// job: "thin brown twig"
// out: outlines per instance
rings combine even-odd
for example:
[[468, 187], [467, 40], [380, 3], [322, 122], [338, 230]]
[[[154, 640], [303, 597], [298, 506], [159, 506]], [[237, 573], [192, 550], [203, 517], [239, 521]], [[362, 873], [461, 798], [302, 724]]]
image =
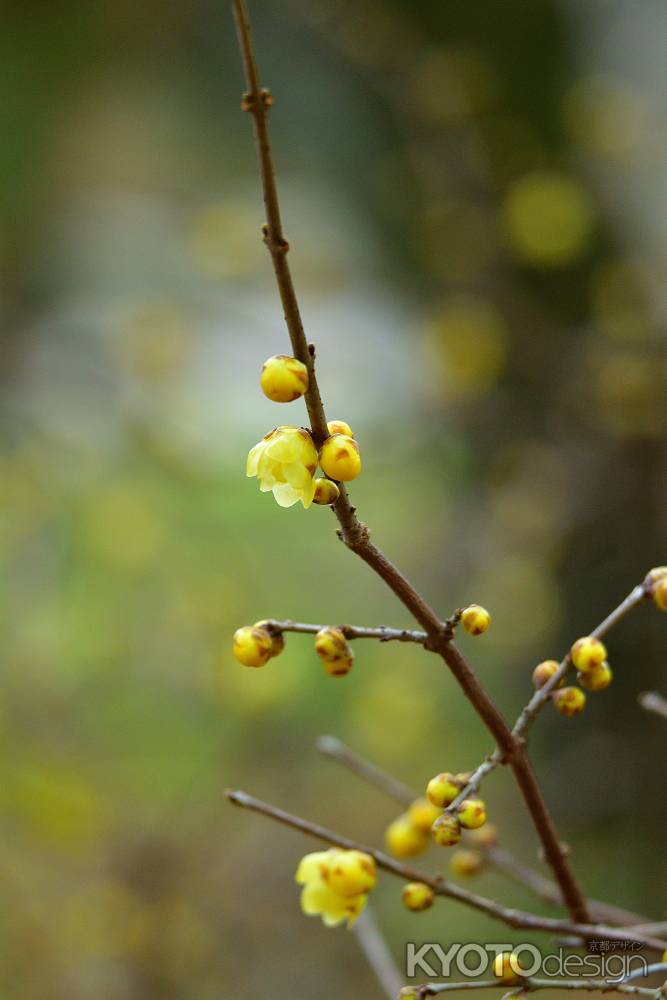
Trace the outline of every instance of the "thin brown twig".
[[[565, 979], [537, 979], [532, 977], [521, 980], [508, 994], [514, 996], [530, 992], [549, 989], [576, 990], [602, 992], [617, 992], [658, 998], [660, 991], [649, 987], [640, 987], [618, 982], [610, 982], [606, 980], [590, 979], [569, 980]], [[503, 985], [496, 980], [432, 983], [414, 987], [406, 987], [401, 995], [406, 999], [411, 996], [416, 998], [437, 995], [441, 993], [459, 991], [469, 989], [497, 989]]]
[[640, 706], [646, 710], [667, 719], [667, 699], [656, 692], [645, 692], [639, 695], [638, 700]]
[[[386, 626], [357, 626], [346, 624], [340, 624], [333, 626], [342, 632], [347, 639], [375, 639], [381, 642], [395, 641], [416, 643], [422, 645], [427, 642], [428, 636], [426, 632], [402, 628], [394, 628]], [[275, 632], [288, 632], [306, 634], [316, 634], [327, 626], [320, 624], [296, 622], [292, 620], [267, 619], [262, 622], [263, 627]]]
[[[341, 740], [332, 736], [322, 736], [316, 742], [317, 749], [390, 797], [403, 807], [408, 807], [419, 797], [416, 791], [350, 748]], [[496, 844], [485, 847], [477, 847], [491, 866], [515, 882], [531, 890], [538, 898], [556, 905], [562, 905], [562, 898], [558, 885], [519, 860], [509, 851]], [[592, 919], [622, 926], [641, 925], [645, 917], [601, 900], [588, 899]], [[655, 926], [636, 926], [639, 931], [656, 932]]]
[[667, 946], [667, 942], [629, 928], [616, 928], [601, 924], [584, 923], [540, 916], [513, 908], [506, 907], [494, 901], [473, 893], [439, 876], [434, 877], [404, 864], [384, 853], [264, 802], [241, 790], [226, 790], [226, 796], [234, 805], [256, 812], [326, 843], [350, 850], [362, 851], [373, 857], [378, 867], [409, 882], [416, 881], [423, 882], [432, 888], [435, 894], [456, 900], [512, 927], [561, 934], [571, 934], [586, 940], [597, 940], [601, 939], [622, 941], [633, 940], [649, 948], [662, 952]]
[[[574, 920], [585, 922], [588, 918], [586, 901], [564, 850], [526, 754], [523, 741], [514, 735], [463, 655], [451, 641], [451, 632], [407, 579], [370, 539], [368, 528], [359, 520], [342, 483], [339, 498], [333, 507], [340, 526], [339, 535], [343, 542], [380, 576], [429, 635], [428, 648], [440, 654], [476, 711], [493, 736], [505, 762], [509, 763], [542, 844], [545, 858], [561, 888], [564, 902]], [[289, 246], [283, 232], [274, 168], [267, 123], [267, 112], [271, 102], [269, 93], [261, 88], [248, 17], [243, 0], [232, 0], [248, 90], [243, 105], [253, 116], [257, 149], [267, 221], [263, 231], [270, 252], [294, 355], [308, 367], [309, 387], [305, 395], [314, 440], [319, 446], [328, 434], [325, 415], [315, 373], [314, 350], [306, 341], [287, 257]]]

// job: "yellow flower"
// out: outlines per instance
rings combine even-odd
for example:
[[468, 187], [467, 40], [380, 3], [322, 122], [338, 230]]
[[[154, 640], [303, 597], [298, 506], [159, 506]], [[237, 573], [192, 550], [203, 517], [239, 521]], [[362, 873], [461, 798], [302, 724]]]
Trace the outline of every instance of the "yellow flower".
[[409, 819], [413, 826], [428, 834], [434, 822], [441, 814], [442, 810], [425, 798], [419, 798], [413, 802], [408, 811]]
[[584, 692], [573, 686], [562, 688], [552, 693], [552, 699], [555, 709], [562, 715], [566, 717], [571, 717], [576, 715], [583, 711], [586, 703], [586, 696]]
[[435, 821], [432, 827], [433, 840], [441, 846], [449, 847], [453, 846], [459, 842], [461, 835], [461, 825], [458, 819], [445, 813]]
[[265, 665], [274, 654], [273, 649], [273, 642], [271, 634], [263, 628], [255, 626], [243, 626], [235, 631], [233, 639], [233, 653], [238, 662], [248, 667], [259, 667]]
[[484, 857], [479, 851], [467, 849], [458, 849], [451, 857], [449, 866], [451, 874], [457, 877], [470, 877], [479, 873], [483, 866], [484, 862]]
[[504, 952], [496, 955], [494, 959], [493, 966], [494, 975], [503, 985], [514, 985], [520, 982], [523, 971], [519, 962], [518, 957], [515, 953]]
[[603, 643], [593, 636], [586, 636], [577, 640], [570, 649], [570, 657], [574, 665], [579, 671], [584, 672], [596, 669], [601, 663], [607, 659], [607, 651]]
[[[551, 678], [555, 674], [559, 668], [559, 663], [554, 660], [545, 660], [540, 663], [534, 668], [532, 676], [533, 683], [536, 689], [542, 688]], [[559, 686], [562, 686], [562, 680]]]
[[458, 809], [457, 813], [459, 822], [464, 828], [472, 830], [483, 826], [486, 821], [486, 808], [484, 802], [480, 799], [475, 797], [471, 797], [463, 801]]
[[340, 495], [340, 491], [335, 482], [325, 478], [316, 478], [314, 485], [314, 503], [321, 505], [330, 505], [336, 502]]
[[604, 690], [611, 684], [613, 678], [613, 674], [608, 662], [605, 661], [593, 670], [586, 672], [581, 672], [577, 675], [577, 679], [580, 685], [587, 690], [593, 692]]
[[[303, 857], [298, 867], [295, 878], [296, 882], [304, 886], [301, 895], [301, 908], [305, 915], [320, 915], [325, 926], [333, 927], [346, 921], [349, 928], [354, 923], [366, 905], [367, 893], [374, 886], [375, 862], [370, 856], [358, 851], [347, 851], [334, 848], [329, 850], [309, 854]], [[353, 895], [342, 895], [334, 886], [348, 890], [362, 885], [368, 888]], [[331, 880], [334, 869], [342, 871]], [[355, 855], [351, 862], [344, 856], [350, 854]]]
[[488, 628], [491, 622], [491, 617], [488, 611], [479, 605], [473, 604], [463, 610], [461, 617], [461, 622], [466, 632], [472, 635], [479, 635], [485, 632]]
[[436, 806], [443, 808], [448, 806], [456, 799], [463, 787], [463, 783], [459, 782], [458, 777], [448, 772], [444, 772], [437, 775], [430, 780], [426, 789], [426, 794], [431, 803]]
[[317, 452], [309, 433], [306, 429], [289, 426], [280, 426], [270, 432], [249, 452], [245, 474], [249, 477], [257, 476], [260, 481], [260, 491], [265, 492], [272, 491], [278, 504], [283, 507], [290, 507], [300, 500], [305, 509], [312, 504], [314, 493], [314, 475], [317, 465]]
[[354, 433], [349, 424], [341, 420], [332, 420], [327, 423], [327, 427], [330, 435], [342, 434], [354, 438]]
[[391, 822], [385, 832], [385, 845], [390, 854], [396, 857], [410, 857], [421, 853], [428, 847], [429, 841], [428, 834], [412, 823], [408, 814], [404, 813]]
[[433, 889], [424, 883], [420, 882], [412, 882], [406, 884], [402, 891], [402, 900], [404, 905], [409, 911], [416, 912], [420, 912], [430, 908], [433, 904], [435, 897]]

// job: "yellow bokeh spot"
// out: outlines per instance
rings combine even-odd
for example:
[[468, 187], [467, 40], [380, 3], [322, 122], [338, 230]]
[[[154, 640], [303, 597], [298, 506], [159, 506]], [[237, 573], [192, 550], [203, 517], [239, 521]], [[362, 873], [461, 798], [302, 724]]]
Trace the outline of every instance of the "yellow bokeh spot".
[[644, 139], [646, 132], [646, 103], [643, 94], [626, 81], [619, 78], [595, 74], [577, 81], [568, 91], [563, 102], [563, 116], [566, 127], [575, 142], [589, 154], [604, 157], [621, 158], [632, 152]]
[[143, 569], [152, 562], [163, 541], [165, 532], [164, 525], [148, 492], [140, 485], [128, 481], [111, 484], [93, 496], [84, 520], [84, 529], [86, 540], [95, 554], [118, 569], [131, 571]]
[[513, 251], [525, 263], [538, 268], [558, 268], [572, 263], [580, 258], [588, 246], [592, 236], [594, 224], [594, 210], [589, 196], [576, 180], [562, 173], [551, 171], [535, 171], [521, 177], [509, 190], [503, 206], [503, 215], [507, 233]]
[[498, 311], [486, 303], [470, 298], [460, 298], [446, 303], [431, 323], [427, 342], [434, 362], [444, 384], [448, 399], [455, 401], [482, 396], [493, 386], [504, 367], [506, 353], [507, 333], [502, 317]]

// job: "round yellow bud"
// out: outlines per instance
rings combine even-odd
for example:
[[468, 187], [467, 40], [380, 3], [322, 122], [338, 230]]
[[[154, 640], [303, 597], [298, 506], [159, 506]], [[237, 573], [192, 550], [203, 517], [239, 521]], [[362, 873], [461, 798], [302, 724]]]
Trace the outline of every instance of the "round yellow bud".
[[404, 905], [409, 911], [416, 912], [421, 912], [428, 909], [433, 905], [435, 898], [435, 894], [432, 888], [424, 883], [420, 882], [412, 882], [405, 885], [402, 891], [402, 900]]
[[664, 577], [656, 582], [653, 588], [653, 598], [654, 602], [659, 609], [663, 611], [667, 611], [667, 577]]
[[309, 381], [307, 368], [303, 363], [292, 357], [283, 355], [278, 355], [269, 358], [263, 364], [260, 380], [260, 385], [266, 397], [275, 402], [284, 403], [294, 401], [305, 393], [308, 388]]
[[532, 676], [533, 683], [536, 689], [542, 688], [559, 669], [559, 663], [554, 660], [546, 660], [537, 665], [534, 670]]
[[479, 873], [484, 864], [484, 860], [483, 856], [479, 851], [466, 849], [461, 848], [454, 852], [450, 859], [449, 866], [451, 874], [456, 877], [471, 877]]
[[461, 622], [466, 632], [473, 636], [482, 634], [487, 630], [491, 622], [491, 617], [488, 611], [482, 607], [474, 604], [464, 609], [461, 615]]
[[660, 567], [655, 567], [649, 571], [644, 580], [644, 585], [645, 589], [651, 592], [654, 584], [658, 581], [666, 577], [667, 577], [667, 566], [658, 566]]
[[505, 952], [495, 956], [493, 964], [493, 971], [494, 975], [499, 981], [505, 985], [512, 985], [516, 984], [520, 981], [523, 971], [519, 963], [518, 958], [514, 953]]
[[344, 676], [349, 673], [353, 665], [353, 654], [350, 650], [350, 655], [331, 661], [322, 660], [322, 665], [325, 672], [328, 676], [335, 677], [339, 677]]
[[272, 637], [266, 629], [250, 626], [244, 626], [235, 631], [233, 639], [233, 653], [238, 662], [249, 667], [260, 667], [266, 664], [273, 654], [272, 650], [273, 646]]
[[256, 622], [253, 626], [254, 629], [262, 629], [268, 632], [271, 638], [271, 657], [275, 657], [281, 654], [285, 647], [285, 640], [282, 632], [277, 632], [264, 627], [268, 624], [266, 620]]
[[420, 989], [417, 987], [406, 986], [401, 989], [399, 995], [399, 1000], [419, 1000], [423, 995]]
[[457, 818], [444, 813], [434, 823], [431, 829], [433, 839], [441, 846], [453, 846], [459, 842], [461, 835], [461, 824]]
[[566, 717], [571, 717], [576, 715], [583, 711], [586, 701], [586, 694], [578, 688], [570, 686], [562, 688], [552, 693], [551, 697], [555, 708], [560, 714]]
[[577, 674], [577, 679], [580, 685], [588, 691], [595, 692], [606, 689], [611, 683], [613, 678], [613, 674], [609, 664], [605, 661], [596, 668], [585, 673], [581, 672]]
[[314, 482], [314, 490], [313, 503], [320, 505], [330, 505], [336, 502], [340, 495], [340, 491], [335, 482], [325, 478], [316, 478]]
[[352, 657], [352, 651], [350, 645], [341, 630], [333, 627], [325, 627], [316, 634], [315, 641], [315, 649], [318, 656], [325, 662], [331, 663], [341, 659]]
[[499, 833], [497, 827], [491, 823], [487, 823], [481, 828], [469, 832], [468, 841], [471, 845], [483, 850], [499, 844]]
[[341, 420], [332, 420], [327, 423], [327, 428], [330, 435], [335, 435], [340, 434], [354, 438], [354, 434], [349, 424]]
[[433, 805], [442, 808], [449, 806], [454, 800], [462, 789], [463, 785], [458, 779], [458, 777], [448, 772], [444, 772], [437, 775], [430, 780], [426, 789], [426, 796]]
[[388, 851], [396, 857], [410, 857], [422, 853], [428, 845], [429, 841], [428, 835], [411, 823], [408, 814], [402, 814], [393, 821], [385, 831], [385, 844]]
[[579, 671], [584, 672], [594, 669], [607, 659], [607, 651], [603, 643], [598, 639], [591, 636], [587, 636], [579, 639], [572, 646], [570, 652], [570, 657], [574, 665]]
[[457, 814], [461, 826], [467, 829], [473, 830], [483, 826], [486, 821], [486, 808], [484, 803], [480, 798], [472, 797], [467, 799], [459, 806]]
[[326, 439], [319, 452], [319, 463], [326, 476], [334, 480], [345, 482], [353, 480], [361, 473], [361, 459], [358, 445], [352, 437], [342, 434], [334, 434]]
[[436, 819], [440, 816], [442, 810], [434, 805], [427, 798], [420, 798], [414, 801], [408, 810], [408, 814], [411, 824], [424, 832], [428, 833]]
[[345, 897], [355, 896], [361, 893], [368, 893], [375, 885], [377, 878], [375, 859], [370, 855], [358, 850], [342, 850], [332, 856], [332, 860], [323, 868], [323, 875], [324, 879], [331, 889], [339, 895]]

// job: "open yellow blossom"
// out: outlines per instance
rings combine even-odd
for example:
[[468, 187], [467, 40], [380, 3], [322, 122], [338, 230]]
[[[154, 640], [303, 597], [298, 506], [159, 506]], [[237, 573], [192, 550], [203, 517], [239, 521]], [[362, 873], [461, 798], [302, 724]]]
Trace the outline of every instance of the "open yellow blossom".
[[245, 474], [249, 477], [257, 476], [260, 481], [260, 491], [265, 492], [272, 491], [278, 504], [283, 507], [291, 507], [300, 500], [305, 509], [314, 501], [314, 475], [317, 465], [317, 452], [309, 433], [306, 429], [289, 426], [280, 426], [271, 431], [249, 452]]
[[[362, 852], [333, 848], [327, 851], [315, 852], [303, 857], [297, 869], [295, 880], [304, 887], [301, 894], [301, 908], [305, 915], [312, 916], [320, 915], [325, 926], [332, 927], [347, 921], [348, 927], [352, 926], [366, 905], [368, 891], [374, 886], [375, 864], [372, 858]], [[342, 888], [347, 891], [364, 886], [361, 890], [352, 895], [344, 895], [335, 890]], [[348, 860], [347, 855], [355, 855]]]

